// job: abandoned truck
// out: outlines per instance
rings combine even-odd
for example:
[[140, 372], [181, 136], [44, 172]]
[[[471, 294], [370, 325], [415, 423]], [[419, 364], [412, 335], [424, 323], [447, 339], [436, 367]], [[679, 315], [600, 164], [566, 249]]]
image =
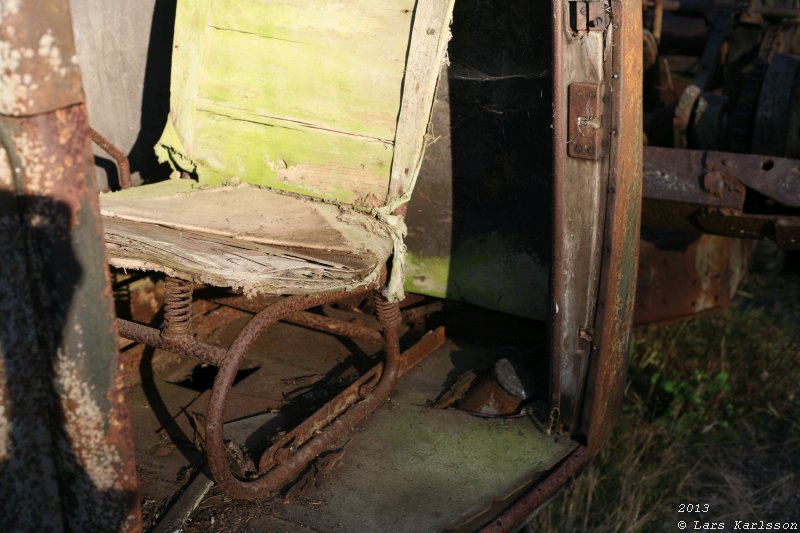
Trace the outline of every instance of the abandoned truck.
[[[521, 2], [430, 0], [201, 0], [193, 1], [3, 0], [0, 4], [0, 139], [4, 153], [0, 163], [0, 518], [4, 530], [172, 531], [189, 528], [195, 508], [236, 508], [238, 500], [257, 500], [242, 528], [271, 531], [507, 531], [520, 527], [582, 467], [609, 436], [621, 399], [630, 324], [673, 319], [726, 306], [748, 262], [754, 238], [769, 238], [783, 248], [796, 248], [798, 229], [796, 113], [795, 9], [659, 0], [650, 5], [628, 0]], [[674, 291], [664, 284], [677, 274], [685, 285]], [[639, 252], [643, 189], [645, 233]]]

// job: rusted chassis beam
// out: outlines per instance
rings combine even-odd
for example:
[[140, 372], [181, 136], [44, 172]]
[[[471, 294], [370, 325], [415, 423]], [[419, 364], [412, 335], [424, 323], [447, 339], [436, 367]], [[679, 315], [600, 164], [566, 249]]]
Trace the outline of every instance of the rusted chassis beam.
[[141, 529], [133, 445], [118, 360], [112, 298], [104, 253], [87, 115], [75, 54], [67, 0], [0, 2], [3, 79], [0, 95], [0, 531], [136, 531]]
[[643, 226], [655, 228], [665, 228], [743, 238], [770, 239], [785, 249], [800, 249], [800, 160], [747, 154], [651, 147], [645, 147], [643, 203]]

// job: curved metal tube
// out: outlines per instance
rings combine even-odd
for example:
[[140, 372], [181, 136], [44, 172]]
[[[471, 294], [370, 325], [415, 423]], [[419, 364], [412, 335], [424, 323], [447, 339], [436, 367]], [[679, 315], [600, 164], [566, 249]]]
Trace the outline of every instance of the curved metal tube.
[[314, 459], [341, 436], [347, 430], [362, 420], [390, 395], [399, 375], [401, 364], [399, 341], [400, 314], [398, 304], [387, 303], [376, 289], [374, 293], [378, 317], [383, 329], [383, 344], [386, 360], [380, 381], [369, 396], [332, 421], [322, 432], [315, 435], [297, 449], [287, 455], [282, 462], [257, 479], [247, 481], [238, 478], [230, 471], [224, 447], [224, 408], [238, 368], [250, 346], [263, 332], [283, 317], [319, 304], [320, 297], [290, 297], [280, 301], [263, 310], [250, 321], [233, 342], [217, 374], [208, 407], [206, 431], [206, 443], [209, 466], [215, 480], [231, 497], [245, 499], [262, 497], [280, 488], [293, 479]]
[[131, 187], [132, 183], [130, 169], [130, 164], [126, 154], [98, 132], [92, 128], [90, 130], [92, 141], [112, 157], [117, 163], [119, 174], [119, 184], [121, 189], [127, 189]]

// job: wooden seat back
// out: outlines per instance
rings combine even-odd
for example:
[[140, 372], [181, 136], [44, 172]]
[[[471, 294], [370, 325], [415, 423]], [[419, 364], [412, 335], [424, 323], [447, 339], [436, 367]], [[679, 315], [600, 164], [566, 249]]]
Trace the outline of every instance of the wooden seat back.
[[170, 162], [174, 169], [194, 175], [202, 185], [243, 182], [358, 206], [377, 207], [389, 205], [411, 192], [421, 161], [434, 92], [449, 35], [452, 0], [178, 0], [171, 74], [171, 108], [168, 123], [156, 148], [161, 160]]

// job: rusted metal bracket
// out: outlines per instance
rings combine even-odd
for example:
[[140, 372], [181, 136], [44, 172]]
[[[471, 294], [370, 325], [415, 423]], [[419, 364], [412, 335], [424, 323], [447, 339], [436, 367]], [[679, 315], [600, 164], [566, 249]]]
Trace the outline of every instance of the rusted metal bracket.
[[646, 147], [645, 152], [643, 224], [648, 227], [672, 229], [747, 238], [765, 238], [773, 240], [782, 248], [800, 249], [800, 160], [746, 154], [650, 147]]
[[599, 160], [602, 154], [602, 137], [601, 118], [603, 110], [601, 99], [601, 88], [600, 84], [582, 83], [572, 83], [569, 87], [568, 138], [568, 155], [571, 157], [592, 160]]
[[607, 28], [610, 18], [605, 1], [601, 0], [578, 1], [570, 0], [570, 16], [571, 26], [574, 31], [603, 31]]

